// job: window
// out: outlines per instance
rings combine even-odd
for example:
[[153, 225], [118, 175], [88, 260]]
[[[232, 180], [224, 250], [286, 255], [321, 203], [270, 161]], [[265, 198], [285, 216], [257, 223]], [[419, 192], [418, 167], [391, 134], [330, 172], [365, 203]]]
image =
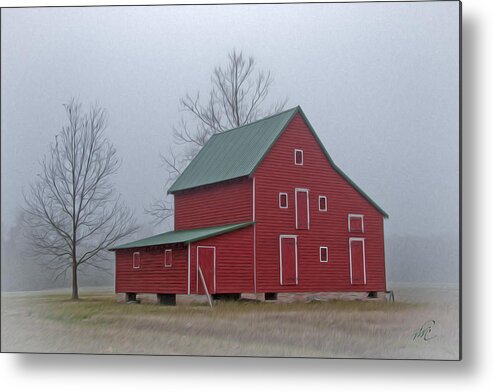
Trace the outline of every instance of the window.
[[329, 254], [328, 247], [324, 246], [321, 246], [320, 249], [320, 262], [328, 262], [328, 256]]
[[288, 197], [287, 193], [279, 193], [279, 208], [288, 208]]
[[294, 150], [295, 160], [295, 164], [298, 165], [303, 165], [303, 150], [297, 149]]
[[172, 250], [170, 249], [166, 249], [165, 252], [164, 267], [171, 267], [172, 265]]
[[319, 196], [319, 211], [327, 211], [327, 197], [325, 196]]
[[349, 232], [354, 233], [363, 233], [364, 231], [363, 215], [352, 214], [348, 214], [348, 228]]
[[136, 268], [140, 268], [140, 253], [138, 252], [134, 252], [133, 255], [133, 268], [138, 269]]

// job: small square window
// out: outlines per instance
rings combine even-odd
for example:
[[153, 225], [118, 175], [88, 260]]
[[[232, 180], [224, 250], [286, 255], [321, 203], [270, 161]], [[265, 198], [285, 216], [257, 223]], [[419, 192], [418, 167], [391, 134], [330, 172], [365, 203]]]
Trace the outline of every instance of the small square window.
[[327, 197], [325, 196], [319, 196], [319, 211], [327, 211]]
[[172, 265], [172, 251], [171, 249], [167, 249], [166, 248], [165, 253], [164, 267], [171, 267]]
[[321, 247], [320, 248], [320, 262], [328, 262], [329, 251], [328, 248], [329, 247], [323, 246]]
[[295, 160], [295, 164], [298, 165], [303, 165], [303, 150], [297, 149], [294, 150]]
[[363, 215], [349, 214], [348, 217], [348, 228], [349, 232], [356, 233], [363, 233], [364, 231]]
[[140, 268], [140, 253], [138, 252], [134, 252], [133, 255], [133, 268], [137, 269]]
[[288, 197], [287, 193], [279, 193], [279, 208], [288, 208]]

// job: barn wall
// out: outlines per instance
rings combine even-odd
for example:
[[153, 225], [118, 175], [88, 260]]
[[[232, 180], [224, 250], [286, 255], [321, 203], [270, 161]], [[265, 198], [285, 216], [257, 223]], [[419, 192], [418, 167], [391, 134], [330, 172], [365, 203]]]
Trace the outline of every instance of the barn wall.
[[245, 178], [214, 185], [195, 189], [174, 194], [175, 216], [175, 230], [179, 230], [213, 226], [251, 221], [252, 219], [252, 181], [247, 178]]
[[[257, 288], [258, 292], [269, 291], [281, 292], [298, 291], [382, 291], [386, 289], [384, 253], [383, 216], [341, 176], [330, 166], [322, 150], [299, 114], [298, 114], [278, 140], [269, 153], [254, 173], [256, 193], [256, 240]], [[298, 286], [280, 286], [279, 234], [298, 234]], [[365, 238], [367, 284], [363, 286], [350, 286], [349, 247], [349, 240], [351, 236]], [[296, 230], [295, 225], [295, 188], [309, 188], [310, 230]], [[364, 234], [348, 234], [347, 218], [349, 213], [364, 214]], [[304, 166], [294, 166], [294, 148], [301, 148], [304, 152]], [[288, 192], [288, 209], [278, 208], [278, 192]], [[319, 246], [329, 246], [329, 263], [319, 262]], [[318, 195], [327, 195], [328, 212], [318, 211]]]
[[[116, 250], [116, 286], [115, 290], [117, 293], [130, 292], [140, 293], [183, 294], [187, 294], [187, 268], [188, 264], [187, 253], [187, 248], [173, 249], [172, 255], [173, 261], [171, 267], [164, 267], [164, 247], [158, 247], [153, 249], [145, 248]], [[141, 256], [141, 265], [139, 269], [133, 269], [133, 255], [134, 251], [139, 251]]]
[[229, 233], [199, 241], [191, 244], [191, 294], [197, 293], [197, 246], [216, 246], [216, 293], [250, 293], [254, 291], [253, 252], [253, 226], [249, 226]]

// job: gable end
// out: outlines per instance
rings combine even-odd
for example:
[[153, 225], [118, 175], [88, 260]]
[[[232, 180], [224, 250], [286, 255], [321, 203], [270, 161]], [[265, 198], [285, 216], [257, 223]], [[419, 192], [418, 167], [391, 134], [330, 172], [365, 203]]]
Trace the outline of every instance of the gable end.
[[340, 168], [335, 164], [325, 147], [312, 126], [299, 105], [296, 110], [290, 118], [277, 137], [269, 147], [265, 153], [262, 157], [257, 163], [255, 167], [250, 174], [250, 177], [252, 177], [258, 167], [269, 153], [274, 145], [285, 130], [291, 123], [298, 112], [314, 137], [332, 168], [358, 192], [362, 196], [385, 218], [387, 218], [390, 216], [374, 201]]

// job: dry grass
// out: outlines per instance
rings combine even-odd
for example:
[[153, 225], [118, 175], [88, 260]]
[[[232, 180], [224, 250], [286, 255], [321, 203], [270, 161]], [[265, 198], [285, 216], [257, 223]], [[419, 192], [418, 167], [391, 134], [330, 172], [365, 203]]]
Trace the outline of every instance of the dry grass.
[[[70, 302], [64, 294], [38, 295], [2, 295], [2, 351], [31, 352], [75, 352], [88, 353], [214, 355], [312, 357], [413, 358], [458, 359], [458, 313], [457, 290], [428, 288], [428, 294], [423, 297], [424, 289], [403, 288], [396, 294], [404, 300], [394, 303], [333, 300], [329, 302], [283, 304], [279, 303], [221, 302], [212, 309], [202, 304], [163, 307], [148, 303], [130, 305], [116, 302], [114, 294], [86, 294], [79, 303]], [[430, 340], [413, 339], [414, 331], [429, 319], [437, 321]], [[414, 300], [414, 291], [422, 296]]]

